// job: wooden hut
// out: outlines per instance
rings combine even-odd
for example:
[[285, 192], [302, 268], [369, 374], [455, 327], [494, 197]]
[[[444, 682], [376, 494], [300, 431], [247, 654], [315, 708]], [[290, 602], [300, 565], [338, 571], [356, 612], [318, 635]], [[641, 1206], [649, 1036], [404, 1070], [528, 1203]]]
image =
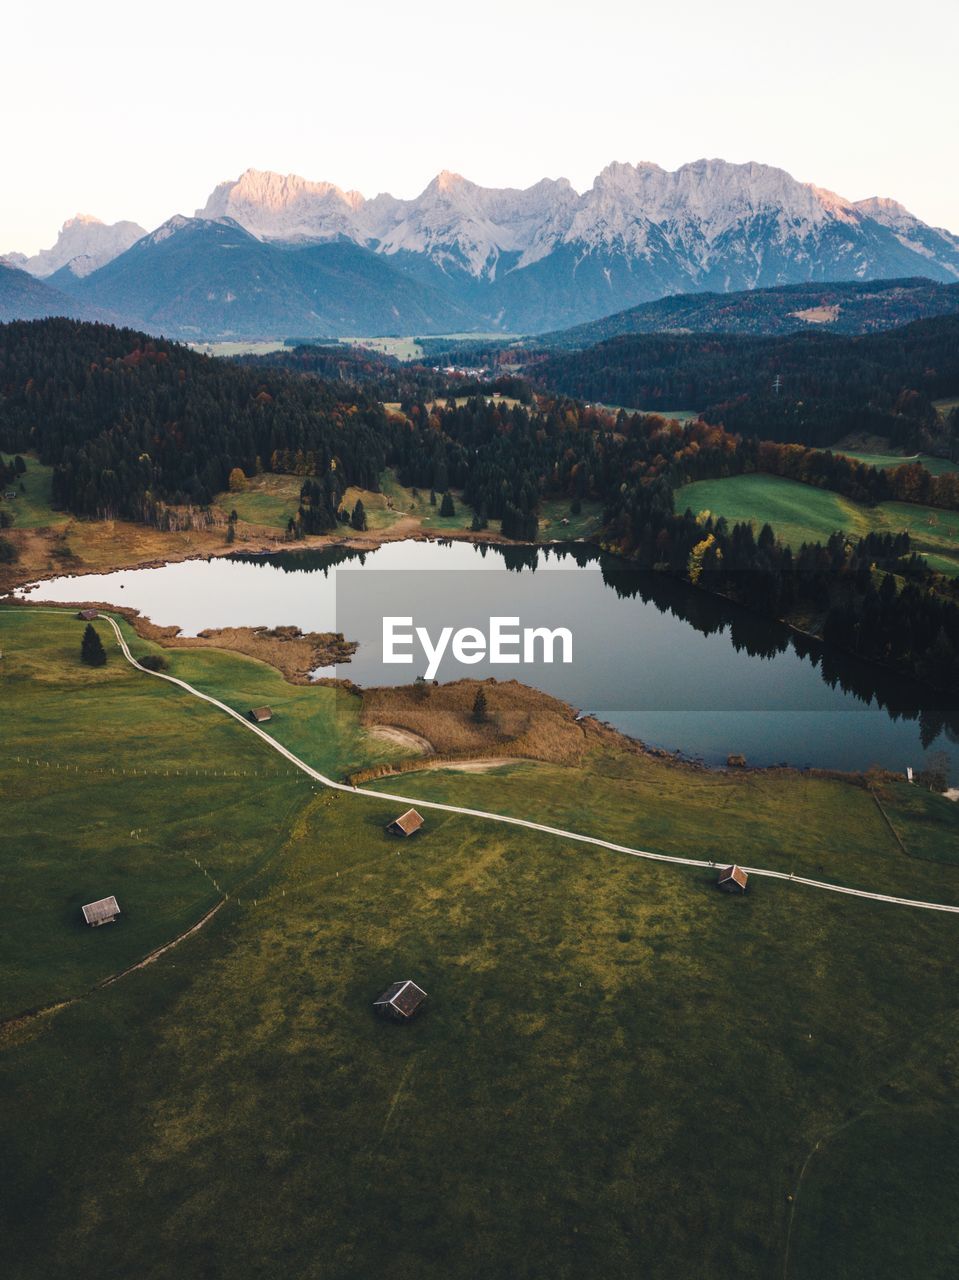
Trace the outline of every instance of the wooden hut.
[[92, 621], [98, 618], [98, 609], [86, 608], [79, 611], [77, 616], [81, 620], [88, 621]]
[[427, 993], [411, 980], [402, 980], [394, 983], [375, 1000], [373, 1007], [381, 1015], [397, 1021], [408, 1021], [417, 1013], [427, 998]]
[[114, 922], [121, 911], [114, 895], [82, 906], [82, 912], [85, 923], [90, 926], [95, 927]]
[[424, 824], [424, 819], [416, 810], [411, 808], [387, 825], [386, 830], [392, 834], [409, 837], [419, 830]]
[[738, 865], [731, 865], [720, 870], [717, 881], [717, 887], [724, 892], [735, 893], [745, 893], [748, 880], [747, 874]]
[[269, 706], [262, 707], [251, 709], [248, 714], [249, 718], [256, 723], [262, 723], [269, 722], [272, 718], [273, 713]]

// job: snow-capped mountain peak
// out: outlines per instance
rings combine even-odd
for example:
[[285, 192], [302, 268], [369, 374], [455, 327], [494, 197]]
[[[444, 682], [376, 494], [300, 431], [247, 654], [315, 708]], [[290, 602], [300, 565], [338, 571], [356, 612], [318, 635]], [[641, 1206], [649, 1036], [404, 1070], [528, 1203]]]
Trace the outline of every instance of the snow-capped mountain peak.
[[[855, 203], [771, 165], [702, 158], [671, 171], [651, 161], [613, 161], [581, 194], [564, 178], [545, 178], [527, 188], [486, 188], [451, 170], [440, 171], [412, 200], [381, 194], [371, 199], [331, 183], [254, 169], [216, 187], [195, 218], [176, 215], [146, 237], [133, 223], [108, 227], [83, 214], [65, 224], [56, 247], [30, 264], [49, 273], [68, 262], [57, 285], [88, 284], [63, 277], [91, 272], [90, 288], [83, 291], [101, 307], [128, 312], [181, 277], [183, 306], [195, 309], [196, 280], [206, 279], [204, 306], [228, 308], [216, 323], [232, 333], [245, 306], [252, 328], [261, 307], [270, 320], [264, 332], [309, 331], [331, 288], [339, 300], [326, 322], [330, 332], [346, 332], [405, 299], [422, 332], [475, 328], [530, 333], [587, 321], [668, 295], [708, 290], [722, 292], [822, 281], [864, 281], [921, 276], [942, 282], [959, 280], [959, 236], [926, 225], [894, 200], [873, 198]], [[108, 273], [93, 269], [115, 255], [118, 229], [137, 242]], [[338, 293], [345, 278], [363, 282]]]
[[108, 225], [90, 214], [78, 214], [64, 222], [53, 247], [20, 261], [22, 268], [39, 277], [46, 277], [66, 266], [77, 277], [83, 277], [117, 257], [145, 234], [144, 229], [134, 222], [123, 221]]
[[247, 169], [237, 180], [221, 183], [214, 190], [204, 207], [195, 213], [198, 218], [214, 219], [231, 217], [260, 239], [296, 240], [300, 239], [323, 240], [343, 235], [356, 239], [360, 228], [359, 216], [367, 201], [357, 191], [345, 191], [330, 182], [312, 182], [297, 176]]

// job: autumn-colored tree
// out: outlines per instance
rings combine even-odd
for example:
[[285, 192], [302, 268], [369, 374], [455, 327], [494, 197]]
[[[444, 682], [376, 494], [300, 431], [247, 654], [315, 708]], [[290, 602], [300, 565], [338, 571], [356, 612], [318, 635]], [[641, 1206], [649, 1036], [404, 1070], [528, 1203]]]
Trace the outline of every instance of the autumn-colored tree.
[[242, 492], [246, 490], [247, 486], [247, 480], [243, 470], [239, 467], [234, 467], [229, 474], [228, 486], [230, 492]]
[[695, 545], [690, 552], [687, 571], [690, 581], [694, 584], [698, 583], [703, 571], [705, 557], [715, 545], [715, 537], [711, 533]]

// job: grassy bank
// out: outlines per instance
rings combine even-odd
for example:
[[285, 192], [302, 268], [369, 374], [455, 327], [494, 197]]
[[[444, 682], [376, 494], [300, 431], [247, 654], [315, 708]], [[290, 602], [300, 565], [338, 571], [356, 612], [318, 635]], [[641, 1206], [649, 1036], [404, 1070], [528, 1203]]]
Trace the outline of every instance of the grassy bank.
[[752, 521], [758, 526], [768, 522], [784, 541], [795, 548], [805, 541], [824, 541], [837, 529], [857, 538], [871, 532], [895, 533], [904, 530], [910, 533], [914, 549], [926, 557], [934, 570], [955, 575], [959, 572], [959, 513], [919, 505], [890, 502], [871, 508], [851, 501], [834, 492], [769, 475], [754, 474], [697, 482], [681, 487], [675, 494], [675, 510], [711, 511], [714, 516], [724, 515], [729, 522]]
[[[788, 1280], [820, 1280], [825, 1274], [907, 1280], [947, 1274], [959, 1186], [947, 1143], [956, 1100], [956, 920], [761, 881], [741, 900], [716, 894], [710, 874], [649, 863], [451, 814], [432, 813], [415, 839], [395, 842], [382, 828], [396, 805], [267, 776], [279, 758], [223, 714], [120, 663], [105, 631], [109, 664], [95, 672], [75, 662], [81, 624], [57, 615], [0, 610], [5, 725], [17, 734], [13, 756], [72, 760], [90, 773], [22, 767], [0, 753], [6, 836], [2, 853], [8, 924], [3, 941], [8, 1008], [59, 997], [78, 968], [93, 979], [146, 951], [164, 929], [176, 934], [217, 896], [189, 859], [208, 857], [232, 896], [208, 927], [149, 968], [0, 1037], [0, 1223], [12, 1280], [88, 1276], [458, 1280], [555, 1277], [747, 1280], [782, 1275], [793, 1208]], [[828, 878], [895, 882], [900, 892], [959, 897], [959, 867], [903, 855], [867, 792], [840, 782], [788, 775], [713, 775], [602, 747], [575, 767], [523, 765], [488, 775], [441, 773], [403, 777], [402, 789], [628, 835], [633, 843], [824, 867]], [[236, 704], [275, 702], [271, 731], [317, 764], [352, 741], [337, 727], [346, 695], [277, 684], [278, 674], [242, 656], [197, 650], [172, 654], [175, 670]], [[414, 976], [431, 995], [425, 1014], [407, 1028], [377, 1022], [369, 1003], [390, 980]], [[955, 841], [954, 807], [934, 797], [893, 817], [903, 840]], [[122, 899], [120, 925], [82, 931], [74, 913], [90, 882]], [[847, 1129], [851, 1146], [809, 1158], [821, 1139], [862, 1116], [877, 1128]], [[943, 1155], [923, 1160], [923, 1132]], [[99, 776], [120, 759], [128, 774]]]

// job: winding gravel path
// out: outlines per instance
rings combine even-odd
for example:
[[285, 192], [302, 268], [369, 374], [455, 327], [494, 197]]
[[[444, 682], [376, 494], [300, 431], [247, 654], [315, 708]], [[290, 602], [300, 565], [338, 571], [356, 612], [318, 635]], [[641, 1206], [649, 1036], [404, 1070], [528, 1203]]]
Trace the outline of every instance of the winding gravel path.
[[[142, 667], [132, 655], [119, 627], [112, 617], [101, 613], [99, 617], [111, 625], [124, 657], [139, 671], [177, 686], [235, 719], [248, 731], [255, 734], [297, 768], [322, 785], [333, 790], [367, 796], [374, 799], [394, 801], [404, 805], [458, 814], [531, 830], [647, 860], [700, 869], [709, 869], [721, 865], [714, 861], [688, 858], [642, 850], [594, 837], [511, 816], [348, 785], [327, 777], [307, 764], [262, 729], [233, 708], [176, 677]], [[911, 899], [862, 890], [769, 869], [743, 866], [748, 875], [790, 882], [829, 892], [877, 902], [931, 911], [959, 914], [959, 906]]]

